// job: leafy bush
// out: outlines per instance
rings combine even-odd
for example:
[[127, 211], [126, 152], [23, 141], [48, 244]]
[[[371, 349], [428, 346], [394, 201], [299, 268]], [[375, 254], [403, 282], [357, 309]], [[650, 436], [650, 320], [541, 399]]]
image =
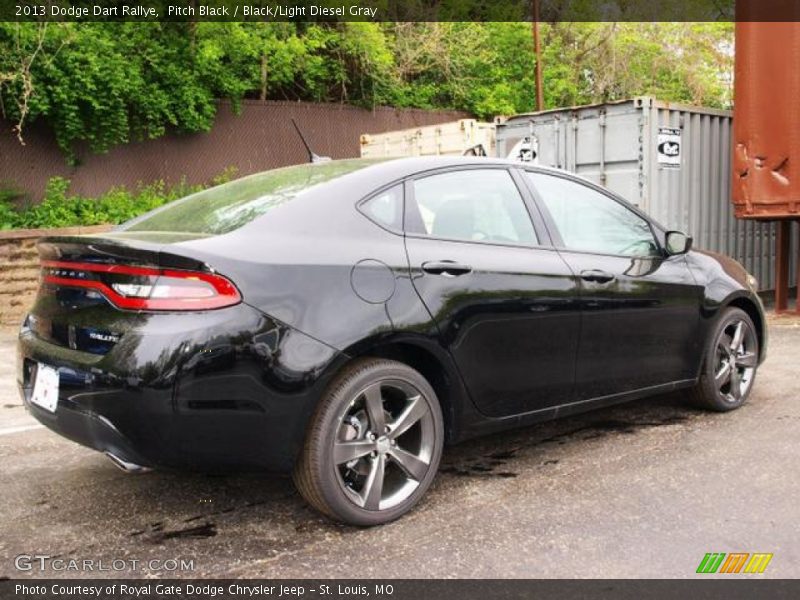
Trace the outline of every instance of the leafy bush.
[[25, 198], [25, 193], [19, 189], [14, 184], [4, 181], [0, 181], [0, 204], [11, 203], [19, 201]]
[[[41, 203], [17, 209], [9, 203], [4, 194], [0, 194], [0, 229], [29, 228], [51, 228], [105, 224], [119, 224], [171, 201], [200, 190], [208, 186], [198, 185], [188, 185], [183, 179], [179, 184], [169, 187], [162, 181], [157, 181], [147, 185], [140, 185], [135, 191], [131, 191], [122, 186], [113, 188], [104, 194], [96, 198], [68, 194], [70, 180], [60, 177], [53, 177], [48, 182], [44, 198]], [[235, 169], [228, 169], [212, 180], [211, 185], [217, 185], [230, 180], [235, 173]]]

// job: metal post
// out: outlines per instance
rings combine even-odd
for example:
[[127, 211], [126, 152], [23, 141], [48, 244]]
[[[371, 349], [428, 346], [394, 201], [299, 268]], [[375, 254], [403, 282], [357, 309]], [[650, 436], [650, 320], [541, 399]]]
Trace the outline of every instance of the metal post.
[[[797, 259], [796, 270], [796, 276], [795, 280], [796, 290], [796, 297], [795, 312], [800, 315], [800, 229], [798, 232], [796, 261]], [[797, 222], [800, 227], [800, 221], [797, 221]]]
[[775, 292], [775, 313], [785, 312], [788, 306], [789, 268], [791, 230], [790, 228], [791, 222], [787, 220], [778, 221], [776, 253]]
[[607, 182], [605, 159], [606, 133], [606, 114], [605, 110], [600, 110], [598, 122], [600, 130], [599, 166], [600, 174], [600, 181], [601, 185], [605, 186]]
[[535, 59], [535, 75], [536, 111], [544, 110], [542, 75], [540, 38], [539, 33], [539, 0], [532, 0], [533, 10], [533, 32]]

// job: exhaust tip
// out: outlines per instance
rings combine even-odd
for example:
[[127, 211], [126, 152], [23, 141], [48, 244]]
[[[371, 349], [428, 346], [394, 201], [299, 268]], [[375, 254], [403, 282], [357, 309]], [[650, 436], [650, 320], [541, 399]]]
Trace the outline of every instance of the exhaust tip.
[[106, 451], [105, 454], [111, 461], [116, 466], [127, 473], [135, 474], [148, 472], [152, 469], [125, 460], [110, 452]]

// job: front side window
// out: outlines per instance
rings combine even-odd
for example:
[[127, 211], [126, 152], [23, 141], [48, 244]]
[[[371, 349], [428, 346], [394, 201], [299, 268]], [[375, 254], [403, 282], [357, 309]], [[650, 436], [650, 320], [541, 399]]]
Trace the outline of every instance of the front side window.
[[648, 221], [619, 202], [583, 184], [561, 177], [540, 173], [527, 172], [526, 176], [530, 179], [555, 223], [564, 245], [567, 249], [603, 254], [631, 256], [654, 256], [660, 254]]
[[415, 202], [410, 207], [406, 225], [407, 231], [442, 238], [456, 239], [465, 241], [522, 244], [536, 244], [536, 237], [530, 217], [520, 194], [508, 171], [497, 169], [476, 169], [443, 173], [413, 181]]

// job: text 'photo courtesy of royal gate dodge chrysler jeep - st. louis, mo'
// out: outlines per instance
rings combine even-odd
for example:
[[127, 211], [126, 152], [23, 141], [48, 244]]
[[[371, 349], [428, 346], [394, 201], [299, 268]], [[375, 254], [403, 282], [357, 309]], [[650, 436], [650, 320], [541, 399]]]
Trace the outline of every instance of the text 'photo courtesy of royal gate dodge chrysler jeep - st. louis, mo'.
[[49, 237], [38, 242], [42, 275], [39, 295], [19, 334], [19, 382], [26, 405], [36, 418], [61, 435], [108, 454], [122, 468], [260, 469], [288, 473], [309, 503], [331, 518], [358, 525], [382, 524], [405, 514], [425, 493], [436, 474], [443, 444], [680, 388], [701, 406], [718, 411], [733, 410], [746, 402], [767, 346], [765, 320], [754, 279], [733, 259], [692, 249], [688, 234], [667, 230], [617, 196], [566, 172], [496, 159], [428, 157], [383, 161], [359, 159], [293, 166], [250, 176], [180, 199], [101, 235]]

